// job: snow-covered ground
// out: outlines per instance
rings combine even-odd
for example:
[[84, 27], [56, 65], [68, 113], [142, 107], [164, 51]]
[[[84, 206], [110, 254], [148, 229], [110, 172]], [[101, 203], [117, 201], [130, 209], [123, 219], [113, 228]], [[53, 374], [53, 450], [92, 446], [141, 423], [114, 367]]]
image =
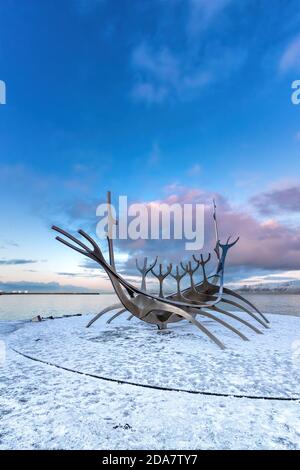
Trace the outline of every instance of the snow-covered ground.
[[[13, 332], [5, 330], [6, 358], [0, 370], [1, 397], [0, 402], [0, 449], [80, 449], [84, 448], [99, 449], [165, 449], [169, 448], [188, 449], [300, 449], [300, 317], [270, 315], [271, 329], [264, 330], [264, 335], [258, 335], [243, 326], [238, 328], [251, 340], [246, 342], [212, 321], [203, 321], [228, 347], [223, 352], [191, 324], [184, 322], [172, 325], [170, 334], [157, 334], [154, 328], [136, 320], [128, 322], [126, 315], [106, 326], [107, 317], [100, 320], [89, 329], [84, 328], [90, 316], [56, 319], [38, 323], [26, 323]], [[183, 392], [168, 391], [110, 382], [57, 368], [53, 364], [86, 373], [143, 384], [216, 393], [284, 398], [299, 397], [299, 401], [288, 401], [196, 395]], [[16, 353], [13, 349], [53, 365], [33, 361]]]

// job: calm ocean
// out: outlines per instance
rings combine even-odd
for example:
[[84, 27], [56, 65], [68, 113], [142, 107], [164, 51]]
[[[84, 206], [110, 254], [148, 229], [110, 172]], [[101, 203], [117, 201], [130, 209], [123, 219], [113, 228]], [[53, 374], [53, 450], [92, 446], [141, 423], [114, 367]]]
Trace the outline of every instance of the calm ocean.
[[[109, 305], [117, 302], [116, 296], [112, 294], [90, 295], [27, 295], [0, 295], [0, 320], [28, 320], [39, 314], [44, 317], [51, 316], [58, 317], [64, 315], [97, 313], [103, 308]], [[247, 294], [247, 298], [255, 304], [263, 313], [271, 313], [300, 316], [300, 295], [268, 294]]]

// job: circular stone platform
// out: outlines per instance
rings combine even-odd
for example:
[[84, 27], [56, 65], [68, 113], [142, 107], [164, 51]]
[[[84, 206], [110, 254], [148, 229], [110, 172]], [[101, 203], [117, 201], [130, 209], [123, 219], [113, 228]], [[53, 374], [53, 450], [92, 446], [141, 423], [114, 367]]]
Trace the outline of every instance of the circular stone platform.
[[264, 397], [300, 398], [300, 317], [269, 315], [272, 327], [261, 336], [241, 325], [231, 322], [251, 340], [247, 343], [211, 320], [201, 320], [224, 343], [227, 349], [222, 351], [194, 326], [184, 322], [171, 325], [169, 334], [157, 334], [156, 328], [134, 319], [128, 322], [126, 313], [108, 326], [105, 322], [112, 314], [102, 318], [87, 330], [85, 326], [92, 317], [89, 315], [80, 317], [64, 318], [29, 324], [9, 336], [9, 346], [22, 353], [40, 360], [85, 373], [93, 374], [108, 378], [155, 386], [214, 393], [257, 396]]

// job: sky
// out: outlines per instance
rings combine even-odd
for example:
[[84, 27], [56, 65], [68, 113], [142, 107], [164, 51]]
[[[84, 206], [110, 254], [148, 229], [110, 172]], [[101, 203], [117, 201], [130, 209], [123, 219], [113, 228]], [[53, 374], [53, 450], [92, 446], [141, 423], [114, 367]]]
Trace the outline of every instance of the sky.
[[[300, 106], [292, 103], [292, 81], [300, 79], [300, 9], [296, 0], [156, 0], [8, 0], [0, 3], [0, 79], [6, 83], [6, 104], [0, 106], [0, 290], [54, 290], [109, 289], [110, 285], [101, 269], [57, 242], [50, 226], [55, 223], [71, 231], [83, 228], [93, 235], [97, 225], [96, 206], [105, 200], [107, 189], [112, 191], [114, 202], [121, 195], [127, 195], [131, 202], [156, 203], [160, 202], [205, 203], [205, 253], [212, 250], [213, 230], [211, 211], [212, 198], [216, 199], [222, 240], [230, 234], [241, 236], [228, 261], [227, 281], [237, 284], [300, 280]], [[131, 279], [135, 279], [134, 258], [159, 254], [163, 263], [190, 256], [178, 242], [152, 241], [116, 242], [118, 268]]]

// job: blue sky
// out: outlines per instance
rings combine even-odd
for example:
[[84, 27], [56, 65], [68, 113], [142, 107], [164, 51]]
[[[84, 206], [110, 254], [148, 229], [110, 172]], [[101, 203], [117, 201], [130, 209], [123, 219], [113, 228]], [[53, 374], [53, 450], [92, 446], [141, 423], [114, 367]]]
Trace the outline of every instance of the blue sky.
[[[86, 266], [80, 257], [57, 244], [50, 229], [52, 222], [66, 227], [95, 229], [95, 209], [110, 188], [115, 196], [126, 193], [132, 201], [163, 201], [174, 195], [181, 201], [194, 199], [204, 203], [217, 196], [224, 214], [224, 228], [242, 232], [244, 239], [231, 262], [230, 275], [233, 280], [283, 278], [300, 279], [299, 190], [300, 150], [300, 107], [291, 103], [291, 83], [300, 77], [300, 17], [299, 2], [291, 0], [282, 1], [228, 0], [29, 0], [7, 0], [0, 3], [0, 79], [6, 82], [8, 103], [0, 106], [0, 203], [2, 215], [0, 237], [0, 286], [21, 288], [26, 281], [32, 286], [55, 283], [55, 289], [67, 285], [94, 289], [108, 286], [104, 278]], [[126, 248], [132, 256], [167, 248], [156, 247]]]

